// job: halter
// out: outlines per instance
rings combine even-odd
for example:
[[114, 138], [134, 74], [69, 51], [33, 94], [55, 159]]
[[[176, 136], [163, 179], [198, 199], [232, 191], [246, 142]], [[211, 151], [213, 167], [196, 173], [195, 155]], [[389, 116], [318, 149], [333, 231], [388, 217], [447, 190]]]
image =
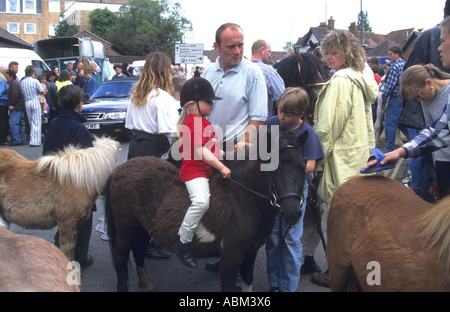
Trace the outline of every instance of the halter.
[[[272, 172], [268, 172], [268, 183], [269, 191], [268, 189], [269, 196], [252, 190], [241, 184], [230, 177], [229, 179], [236, 184], [255, 195], [261, 198], [269, 201], [272, 207], [277, 208], [281, 208], [280, 204], [282, 200], [289, 198], [295, 198], [300, 200], [300, 206], [304, 203], [304, 198], [303, 194], [295, 193], [289, 193], [279, 196], [272, 178]], [[292, 145], [288, 145], [283, 148], [296, 148]], [[304, 172], [305, 176], [306, 178], [306, 172]]]

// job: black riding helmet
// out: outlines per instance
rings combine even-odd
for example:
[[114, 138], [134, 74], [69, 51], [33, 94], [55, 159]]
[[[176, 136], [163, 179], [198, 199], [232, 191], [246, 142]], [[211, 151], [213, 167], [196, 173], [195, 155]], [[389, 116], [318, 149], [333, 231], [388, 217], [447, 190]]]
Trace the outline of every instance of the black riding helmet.
[[197, 102], [201, 100], [207, 101], [220, 100], [223, 98], [217, 97], [216, 98], [213, 88], [209, 82], [209, 81], [205, 79], [200, 77], [195, 77], [197, 78], [192, 78], [185, 82], [180, 92], [180, 106], [183, 107], [187, 103], [191, 101]]

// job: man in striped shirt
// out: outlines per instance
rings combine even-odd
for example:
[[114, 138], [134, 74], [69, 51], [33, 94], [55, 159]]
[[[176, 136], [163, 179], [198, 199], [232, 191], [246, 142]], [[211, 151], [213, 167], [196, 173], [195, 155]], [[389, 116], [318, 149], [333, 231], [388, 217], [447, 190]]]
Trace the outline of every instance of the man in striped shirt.
[[[404, 158], [417, 157], [421, 155], [435, 151], [439, 149], [450, 148], [450, 131], [449, 133], [450, 122], [449, 118], [450, 112], [450, 98], [440, 117], [431, 125], [420, 132], [412, 141], [405, 144], [401, 147], [391, 152], [386, 154], [384, 159], [380, 163], [381, 166], [388, 162], [394, 162], [402, 157]], [[439, 49], [444, 68], [450, 68], [450, 17], [448, 17], [440, 24], [441, 30], [441, 45]], [[440, 198], [450, 194], [450, 160], [446, 162], [441, 162], [442, 165], [436, 173], [439, 174], [439, 181], [438, 185]], [[376, 165], [378, 161], [374, 160], [366, 164], [366, 168], [372, 167]]]
[[268, 98], [268, 117], [272, 116], [277, 115], [277, 110], [276, 103], [285, 89], [285, 85], [283, 80], [277, 72], [271, 65], [271, 45], [265, 40], [261, 39], [254, 42], [252, 46], [252, 62], [258, 65], [262, 71], [265, 78], [267, 88]]
[[[402, 58], [402, 49], [398, 46], [392, 46], [388, 48], [389, 54], [389, 59], [393, 62], [388, 73], [384, 87], [382, 98], [382, 109], [386, 109], [385, 119], [385, 134], [387, 143], [386, 148], [388, 152], [395, 149], [396, 132], [397, 132], [399, 118], [403, 110], [403, 102], [399, 95], [399, 85], [400, 79], [403, 73], [403, 69], [405, 62]], [[400, 129], [407, 135], [407, 129]], [[386, 107], [387, 102], [388, 104], [387, 109]]]

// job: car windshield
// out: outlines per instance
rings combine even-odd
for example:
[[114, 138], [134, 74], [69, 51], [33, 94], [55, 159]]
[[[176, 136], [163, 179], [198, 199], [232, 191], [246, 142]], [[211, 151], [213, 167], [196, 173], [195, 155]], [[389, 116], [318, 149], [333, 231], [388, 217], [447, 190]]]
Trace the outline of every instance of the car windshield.
[[120, 98], [127, 97], [131, 95], [131, 88], [135, 85], [137, 81], [129, 80], [131, 81], [122, 81], [115, 83], [105, 83], [101, 84], [99, 88], [93, 94], [90, 99], [103, 98]]

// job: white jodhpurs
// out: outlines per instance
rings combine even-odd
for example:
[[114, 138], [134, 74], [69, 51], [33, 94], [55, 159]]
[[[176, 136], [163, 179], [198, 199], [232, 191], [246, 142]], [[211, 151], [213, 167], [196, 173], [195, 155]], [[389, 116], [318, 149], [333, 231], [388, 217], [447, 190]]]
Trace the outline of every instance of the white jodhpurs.
[[185, 182], [189, 195], [191, 202], [191, 204], [187, 211], [182, 224], [180, 228], [178, 233], [181, 239], [191, 242], [198, 226], [204, 214], [205, 214], [209, 207], [210, 196], [209, 181], [207, 178], [197, 178], [192, 180]]

